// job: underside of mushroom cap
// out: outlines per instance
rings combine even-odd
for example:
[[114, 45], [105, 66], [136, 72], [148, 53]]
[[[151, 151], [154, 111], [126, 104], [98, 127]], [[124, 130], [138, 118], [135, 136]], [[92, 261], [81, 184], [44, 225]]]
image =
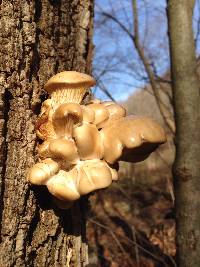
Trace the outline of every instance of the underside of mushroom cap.
[[82, 122], [83, 117], [82, 110], [80, 105], [76, 103], [66, 103], [59, 105], [59, 106], [55, 111], [52, 118], [52, 121], [54, 129], [58, 137], [71, 137], [74, 124], [76, 126]]
[[110, 122], [107, 126], [100, 131], [102, 137], [104, 148], [104, 157], [106, 161], [112, 164], [117, 160], [121, 160], [131, 162], [135, 162], [143, 160], [159, 145], [166, 141], [166, 136], [164, 130], [154, 121], [147, 117], [127, 116], [129, 117], [122, 118], [118, 120], [114, 120]]
[[44, 88], [47, 92], [51, 94], [51, 97], [53, 101], [53, 105], [57, 104], [68, 103], [66, 102], [80, 103], [84, 96], [88, 88], [89, 88], [94, 85], [95, 85], [95, 80], [90, 76], [86, 74], [81, 73], [74, 71], [64, 71], [55, 75], [48, 80], [44, 87]]

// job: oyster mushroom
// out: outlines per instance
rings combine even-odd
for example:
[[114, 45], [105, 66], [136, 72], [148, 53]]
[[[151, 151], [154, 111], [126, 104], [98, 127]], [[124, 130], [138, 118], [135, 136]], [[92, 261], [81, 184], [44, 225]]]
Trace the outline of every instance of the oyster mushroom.
[[80, 104], [88, 88], [96, 83], [91, 76], [73, 71], [65, 71], [54, 76], [46, 83], [45, 88], [51, 95], [51, 99], [47, 100], [43, 103], [40, 116], [36, 125], [37, 134], [44, 142], [39, 146], [38, 151], [39, 156], [42, 161], [34, 165], [29, 171], [27, 177], [29, 182], [36, 185], [46, 185], [54, 200], [60, 208], [67, 208], [71, 207], [74, 201], [80, 198], [81, 195], [85, 195], [95, 190], [108, 187], [113, 181], [118, 179], [118, 160], [134, 162], [143, 160], [159, 145], [166, 141], [166, 137], [162, 128], [156, 123], [149, 118], [132, 116], [125, 117], [126, 113], [125, 109], [113, 102], [102, 102], [97, 99], [86, 105]]
[[63, 103], [65, 104], [61, 104], [55, 111], [52, 118], [52, 122], [55, 132], [56, 133], [58, 137], [63, 137], [70, 138], [72, 135], [73, 126], [76, 125], [80, 124], [82, 121], [83, 116], [82, 114], [82, 110], [80, 105], [75, 103]]
[[83, 160], [95, 159], [99, 159], [103, 158], [103, 146], [100, 134], [97, 128], [94, 124], [83, 123], [82, 126], [76, 127], [73, 130], [73, 138], [75, 141], [80, 159]]
[[64, 71], [55, 75], [48, 80], [44, 87], [44, 88], [51, 96], [52, 101], [54, 106], [58, 107], [57, 106], [64, 103], [80, 103], [82, 100], [88, 88], [94, 85], [95, 85], [95, 80], [90, 76], [86, 74], [81, 73], [74, 71]]
[[49, 146], [48, 148], [49, 154], [55, 161], [56, 159], [59, 161], [65, 161], [67, 165], [76, 164], [79, 159], [79, 157], [76, 145], [73, 139], [59, 138], [49, 142]]
[[109, 113], [109, 117], [106, 121], [102, 121], [104, 122], [98, 124], [98, 128], [100, 128], [104, 127], [108, 124], [110, 120], [116, 120], [126, 116], [126, 111], [124, 107], [123, 109], [123, 107], [119, 105], [114, 102], [110, 101], [104, 101], [106, 102], [102, 102], [102, 104], [106, 109]]
[[145, 117], [129, 116], [117, 120], [111, 121], [100, 131], [104, 148], [104, 158], [108, 163], [112, 164], [119, 160], [130, 162], [134, 162], [141, 161], [148, 157], [148, 155], [160, 145], [166, 141], [166, 136], [164, 130], [155, 122], [149, 118]]
[[93, 191], [107, 187], [112, 183], [112, 180], [117, 180], [117, 172], [113, 169], [104, 161], [94, 159], [96, 160], [88, 160], [80, 162], [73, 168], [68, 172], [61, 170], [58, 173], [48, 180], [46, 184], [49, 191], [53, 196], [60, 200], [70, 202], [74, 201], [80, 198], [81, 195], [85, 195]]
[[46, 185], [47, 181], [54, 175], [59, 171], [59, 164], [55, 161], [49, 158], [47, 158], [41, 162], [36, 164], [29, 170], [27, 175], [27, 179], [31, 184], [38, 185]]
[[109, 113], [107, 109], [100, 103], [93, 103], [86, 106], [86, 107], [92, 111], [90, 112], [94, 112], [95, 116], [94, 120], [94, 124], [98, 127], [98, 123], [99, 124], [105, 121], [109, 118]]

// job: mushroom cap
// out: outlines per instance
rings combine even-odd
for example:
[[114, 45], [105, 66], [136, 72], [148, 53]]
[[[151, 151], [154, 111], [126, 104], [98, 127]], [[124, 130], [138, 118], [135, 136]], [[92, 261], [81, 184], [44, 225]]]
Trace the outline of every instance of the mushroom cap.
[[58, 163], [49, 158], [47, 158], [41, 162], [36, 164], [29, 170], [27, 175], [27, 179], [31, 184], [38, 185], [45, 185], [48, 180], [49, 180], [51, 176], [55, 174], [59, 171], [59, 167]]
[[77, 185], [78, 191], [80, 195], [84, 195], [96, 190], [108, 187], [112, 182], [113, 179], [112, 179], [115, 174], [104, 160], [98, 160], [94, 159], [96, 160], [87, 160], [83, 162], [79, 163], [82, 165], [78, 166], [79, 172], [79, 178], [77, 181]]
[[117, 120], [111, 120], [105, 128], [100, 131], [102, 137], [104, 148], [104, 159], [109, 163], [113, 164], [115, 161], [120, 160], [130, 162], [136, 162], [141, 161], [148, 157], [148, 155], [160, 145], [166, 141], [166, 136], [163, 128], [159, 126], [156, 122], [147, 117], [128, 116]]
[[75, 141], [78, 151], [79, 156], [81, 160], [97, 159], [101, 159], [103, 156], [103, 145], [102, 143], [100, 134], [96, 126], [92, 124], [84, 123], [82, 124], [84, 125], [77, 127], [76, 126], [73, 130], [73, 137]]
[[106, 107], [106, 108], [109, 112], [110, 118], [114, 119], [118, 119], [122, 117], [125, 117], [126, 115], [126, 109], [120, 105], [115, 103], [116, 102], [106, 101], [101, 103], [103, 104], [102, 105]]
[[95, 85], [95, 81], [94, 78], [86, 74], [74, 71], [64, 71], [57, 74], [50, 78], [44, 86], [44, 89], [49, 93], [51, 93], [56, 90], [62, 88], [71, 88], [69, 89], [76, 88], [88, 88]]
[[79, 159], [77, 148], [75, 143], [73, 139], [57, 138], [59, 139], [51, 140], [51, 142], [49, 144], [49, 152], [52, 157], [52, 158], [57, 159], [64, 160], [70, 163], [71, 164], [76, 164]]
[[57, 175], [55, 175], [50, 179], [48, 180], [47, 184], [46, 184], [49, 191], [52, 195], [61, 200], [70, 201], [74, 201], [80, 198], [80, 195], [78, 191], [77, 190], [76, 183], [77, 171], [75, 168], [68, 172], [61, 170], [59, 171]]
[[81, 105], [83, 117], [83, 121], [87, 123], [94, 123], [95, 118], [95, 114], [94, 110], [91, 109], [86, 106], [82, 105]]
[[76, 103], [64, 103], [66, 104], [61, 104], [55, 111], [52, 118], [52, 121], [54, 129], [58, 137], [65, 137], [63, 136], [69, 137], [71, 136], [73, 125], [75, 125], [81, 123], [82, 119], [83, 119], [82, 110], [80, 105]]
[[102, 102], [102, 106], [104, 106], [109, 113], [109, 118], [101, 123], [98, 124], [98, 128], [102, 128], [106, 126], [109, 122], [111, 120], [116, 120], [126, 116], [126, 109], [123, 107], [119, 105], [114, 102], [110, 101], [104, 101], [106, 102]]
[[106, 121], [107, 119], [108, 121], [109, 115], [109, 111], [107, 110], [105, 106], [99, 103], [93, 103], [86, 106], [86, 107], [95, 113], [95, 117], [94, 124], [98, 126], [101, 123]]

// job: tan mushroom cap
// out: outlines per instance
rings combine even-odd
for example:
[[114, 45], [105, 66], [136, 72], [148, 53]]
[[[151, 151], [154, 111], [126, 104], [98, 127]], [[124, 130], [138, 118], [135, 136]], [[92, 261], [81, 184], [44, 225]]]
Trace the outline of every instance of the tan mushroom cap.
[[82, 122], [83, 117], [82, 112], [81, 106], [79, 104], [75, 103], [63, 103], [65, 104], [61, 104], [55, 111], [52, 118], [52, 121], [54, 129], [58, 137], [71, 137], [72, 133], [73, 126]]
[[71, 164], [76, 164], [79, 159], [77, 148], [75, 143], [74, 140], [70, 139], [70, 140], [63, 138], [58, 138], [60, 139], [51, 140], [51, 141], [49, 144], [49, 152], [52, 158], [60, 160], [64, 160]]
[[48, 80], [44, 87], [44, 88], [47, 92], [51, 94], [53, 101], [54, 104], [58, 104], [67, 102], [80, 103], [88, 88], [95, 85], [95, 79], [90, 76], [86, 74], [74, 71], [64, 71], [55, 75]]
[[59, 166], [58, 163], [49, 158], [47, 158], [41, 162], [34, 165], [29, 171], [27, 175], [27, 179], [31, 184], [38, 185], [45, 185], [48, 180], [49, 180], [51, 176], [55, 175], [59, 170]]
[[[60, 200], [70, 202], [74, 201], [80, 198], [81, 195], [87, 194], [93, 191], [107, 187], [112, 183], [112, 180], [116, 179], [116, 175], [106, 162], [101, 160], [88, 160], [84, 161], [81, 161], [72, 169], [68, 172], [61, 170], [55, 175], [48, 180], [46, 184], [49, 191], [53, 196]], [[68, 207], [68, 202], [67, 205]]]
[[126, 109], [121, 106], [120, 105], [115, 103], [116, 102], [108, 101], [104, 101], [106, 102], [102, 102], [102, 106], [104, 106], [109, 113], [109, 117], [106, 121], [102, 121], [104, 122], [98, 124], [98, 128], [100, 128], [104, 127], [108, 124], [110, 120], [116, 120], [126, 116]]
[[100, 134], [96, 126], [92, 124], [82, 124], [84, 125], [74, 128], [73, 133], [73, 137], [75, 141], [78, 151], [79, 156], [81, 160], [97, 159], [101, 159], [103, 156], [103, 145], [102, 143]]
[[90, 104], [86, 106], [87, 108], [91, 110], [95, 113], [95, 117], [94, 124], [98, 126], [101, 123], [106, 121], [109, 117], [109, 112], [104, 105], [103, 105], [99, 103], [92, 103], [94, 104]]
[[94, 110], [91, 109], [86, 106], [82, 105], [81, 105], [83, 117], [83, 122], [90, 123], [94, 123], [95, 118], [95, 114]]
[[77, 192], [76, 180], [78, 173], [76, 169], [75, 168], [68, 172], [61, 170], [60, 170], [58, 174], [54, 176], [50, 179], [48, 180], [47, 184], [46, 184], [49, 191], [52, 195], [61, 200], [70, 201], [74, 201], [80, 198], [80, 195], [78, 191]]
[[[85, 195], [93, 191], [107, 187], [112, 183], [113, 177], [112, 175], [116, 176], [115, 175], [111, 169], [105, 161], [101, 160], [86, 160], [86, 161], [79, 163], [81, 164], [79, 168], [79, 180], [77, 180], [77, 185], [78, 191], [81, 195]], [[115, 176], [114, 179], [116, 178]]]
[[51, 93], [56, 90], [64, 87], [65, 88], [88, 88], [94, 86], [95, 84], [96, 83], [94, 78], [86, 74], [74, 71], [63, 71], [51, 77], [47, 82], [44, 87], [45, 90], [49, 93]]
[[112, 121], [104, 128], [100, 132], [102, 137], [104, 148], [104, 159], [108, 162], [112, 164], [116, 161], [119, 160], [130, 162], [135, 162], [143, 160], [159, 145], [166, 141], [166, 136], [163, 128], [159, 126], [156, 122], [147, 117], [128, 116], [127, 117]]

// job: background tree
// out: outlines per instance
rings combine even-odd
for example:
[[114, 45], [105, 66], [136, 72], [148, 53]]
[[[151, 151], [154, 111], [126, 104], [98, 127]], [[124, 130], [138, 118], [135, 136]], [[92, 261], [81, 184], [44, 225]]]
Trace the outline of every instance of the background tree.
[[199, 144], [200, 136], [200, 89], [197, 71], [196, 56], [192, 22], [195, 0], [189, 0], [179, 1], [169, 0], [168, 5], [169, 34], [171, 58], [172, 84], [176, 126], [176, 136], [175, 140], [176, 148], [176, 156], [173, 169], [174, 174], [176, 213], [177, 233], [176, 237], [177, 241], [177, 258], [178, 266], [193, 267], [200, 266], [200, 214], [198, 211], [200, 204], [200, 200], [199, 196], [200, 190], [200, 148]]
[[57, 209], [51, 201], [48, 192], [31, 187], [26, 183], [26, 173], [28, 168], [33, 165], [37, 158], [36, 148], [37, 144], [34, 128], [34, 123], [40, 109], [41, 99], [45, 99], [46, 95], [42, 90], [44, 83], [54, 74], [63, 70], [75, 70], [90, 73], [91, 67], [92, 44], [93, 0], [75, 1], [68, 0], [42, 1], [32, 1], [20, 0], [14, 1], [2, 0], [0, 4], [1, 8], [0, 19], [0, 100], [1, 110], [0, 114], [1, 134], [1, 157], [0, 196], [1, 200], [0, 225], [0, 266], [70, 266], [83, 266], [87, 265], [87, 246], [85, 242], [85, 206], [84, 201], [78, 202], [71, 210], [63, 211]]

